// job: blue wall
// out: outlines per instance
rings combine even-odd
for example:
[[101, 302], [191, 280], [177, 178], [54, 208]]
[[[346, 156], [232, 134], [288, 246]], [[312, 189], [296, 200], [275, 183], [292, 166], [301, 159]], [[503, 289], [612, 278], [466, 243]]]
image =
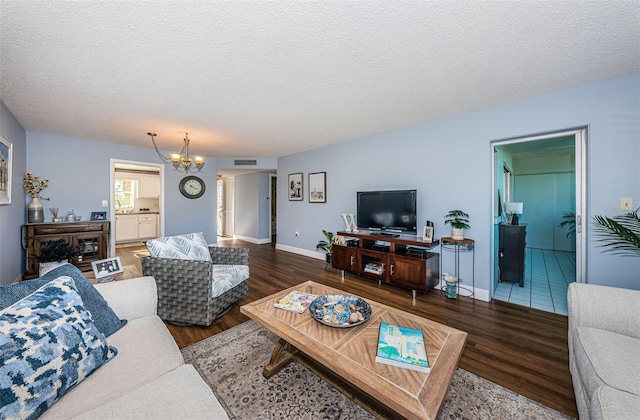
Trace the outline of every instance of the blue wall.
[[234, 184], [235, 197], [234, 210], [235, 237], [255, 243], [270, 243], [269, 232], [270, 209], [269, 206], [269, 183], [270, 177], [268, 173], [253, 173], [234, 177]]
[[0, 284], [7, 284], [20, 279], [25, 266], [25, 252], [21, 245], [21, 226], [26, 222], [26, 206], [24, 205], [26, 193], [23, 187], [23, 178], [26, 171], [26, 135], [25, 131], [1, 100], [0, 102], [0, 133], [13, 144], [13, 150], [11, 190], [11, 204], [0, 206]]
[[[88, 219], [92, 211], [106, 211], [101, 206], [101, 201], [110, 197], [110, 159], [118, 159], [143, 162], [158, 163], [155, 150], [119, 144], [29, 132], [27, 136], [27, 170], [43, 179], [49, 179], [49, 187], [43, 191], [43, 196], [50, 197], [51, 201], [44, 201], [45, 215], [49, 214], [48, 207], [58, 207], [61, 214], [65, 214], [69, 209], [73, 209], [76, 214]], [[216, 166], [215, 159], [208, 158], [207, 163], [202, 172], [196, 173], [206, 184], [206, 193], [198, 199], [186, 199], [178, 190], [179, 182], [186, 174], [177, 172], [170, 167], [165, 167], [164, 204], [165, 235], [172, 235], [203, 231], [208, 243], [216, 243]]]
[[[314, 253], [315, 243], [322, 238], [322, 228], [335, 231], [343, 228], [340, 213], [355, 213], [355, 192], [361, 190], [418, 188], [418, 218], [421, 224], [427, 219], [435, 221], [435, 237], [449, 236], [449, 228], [444, 226], [443, 217], [450, 209], [463, 209], [470, 214], [471, 228], [464, 234], [476, 241], [475, 286], [488, 292], [492, 279], [491, 262], [493, 255], [491, 244], [494, 228], [491, 200], [492, 163], [493, 155], [491, 141], [588, 126], [587, 200], [588, 220], [595, 214], [617, 216], [620, 197], [632, 197], [640, 204], [640, 72], [634, 72], [623, 76], [400, 129], [281, 158], [278, 162], [278, 189], [286, 192], [287, 174], [304, 171], [305, 179], [310, 172], [327, 171], [327, 204], [309, 204], [306, 190], [303, 202], [289, 201], [282, 193], [278, 198], [278, 248], [309, 255]], [[640, 258], [620, 257], [607, 252], [589, 240], [592, 226], [588, 226], [587, 281], [592, 283], [640, 289]]]

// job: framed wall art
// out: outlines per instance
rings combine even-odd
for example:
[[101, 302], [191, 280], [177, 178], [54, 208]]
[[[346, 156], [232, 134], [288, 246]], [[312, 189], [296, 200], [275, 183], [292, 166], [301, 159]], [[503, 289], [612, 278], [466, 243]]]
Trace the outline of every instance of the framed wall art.
[[12, 172], [12, 162], [13, 144], [3, 136], [0, 135], [0, 205], [4, 205], [11, 204], [11, 194]]
[[303, 173], [294, 173], [288, 175], [288, 193], [289, 201], [303, 201]]
[[326, 203], [326, 172], [319, 172], [315, 173], [309, 173], [309, 203]]

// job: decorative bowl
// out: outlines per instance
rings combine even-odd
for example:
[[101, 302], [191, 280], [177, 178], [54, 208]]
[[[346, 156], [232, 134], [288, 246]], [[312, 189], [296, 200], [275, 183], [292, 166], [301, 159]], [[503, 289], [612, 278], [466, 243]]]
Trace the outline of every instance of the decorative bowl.
[[[359, 297], [350, 295], [324, 295], [315, 299], [309, 306], [309, 311], [312, 317], [319, 322], [332, 327], [343, 328], [350, 328], [364, 323], [371, 315], [372, 311], [371, 307], [366, 301]], [[351, 315], [355, 313], [354, 319], [350, 320]]]

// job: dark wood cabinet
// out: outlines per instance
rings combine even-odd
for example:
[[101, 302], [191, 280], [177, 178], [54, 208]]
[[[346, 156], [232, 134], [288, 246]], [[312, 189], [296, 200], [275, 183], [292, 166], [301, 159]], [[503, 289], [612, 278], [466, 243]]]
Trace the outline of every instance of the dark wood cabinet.
[[91, 262], [107, 258], [108, 254], [110, 221], [88, 221], [84, 222], [65, 222], [28, 224], [23, 226], [23, 238], [27, 251], [27, 272], [23, 275], [24, 279], [38, 278], [40, 266], [39, 262], [28, 256], [38, 255], [42, 243], [53, 240], [63, 239], [67, 242], [79, 246], [81, 255], [69, 261], [83, 271], [88, 271], [92, 269]]
[[526, 240], [526, 225], [521, 225], [499, 224], [499, 268], [500, 271], [499, 280], [502, 281], [518, 282], [520, 287], [523, 287], [524, 283], [525, 256]]
[[428, 243], [417, 237], [391, 237], [378, 235], [367, 231], [354, 232], [337, 232], [341, 236], [357, 239], [357, 246], [333, 245], [333, 267], [356, 274], [362, 277], [393, 285], [410, 289], [414, 292], [418, 291], [426, 293], [438, 284], [440, 275], [439, 270], [439, 255], [428, 251], [432, 248], [438, 246], [439, 242]]
[[350, 271], [355, 271], [357, 266], [357, 257], [356, 248], [349, 246], [334, 245], [332, 249], [332, 263], [333, 267], [343, 270]]

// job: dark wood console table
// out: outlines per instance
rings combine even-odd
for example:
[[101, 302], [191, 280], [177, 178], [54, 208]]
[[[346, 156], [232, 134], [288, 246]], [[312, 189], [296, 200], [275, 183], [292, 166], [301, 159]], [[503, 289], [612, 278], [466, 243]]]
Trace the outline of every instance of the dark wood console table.
[[439, 254], [430, 251], [439, 245], [439, 241], [428, 242], [417, 236], [389, 236], [364, 230], [356, 232], [341, 231], [336, 233], [350, 241], [344, 245], [335, 244], [332, 249], [332, 267], [342, 270], [342, 276], [346, 270], [368, 279], [377, 280], [379, 284], [384, 283], [411, 289], [415, 300], [417, 290], [426, 293], [439, 284], [440, 272]]
[[38, 278], [40, 265], [34, 258], [28, 257], [39, 254], [40, 245], [47, 241], [63, 239], [69, 243], [80, 246], [81, 255], [69, 261], [83, 271], [88, 271], [92, 269], [91, 262], [107, 258], [108, 252], [110, 221], [86, 221], [82, 222], [71, 222], [37, 223], [23, 225], [23, 243], [27, 250], [27, 272], [23, 275], [24, 279]]

